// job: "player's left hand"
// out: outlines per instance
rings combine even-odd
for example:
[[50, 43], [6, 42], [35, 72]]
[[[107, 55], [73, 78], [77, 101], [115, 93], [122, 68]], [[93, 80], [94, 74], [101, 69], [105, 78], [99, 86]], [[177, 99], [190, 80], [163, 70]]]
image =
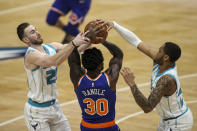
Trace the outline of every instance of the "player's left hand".
[[103, 38], [102, 37], [98, 37], [97, 34], [98, 34], [103, 31], [103, 30], [102, 26], [99, 26], [95, 28], [91, 27], [90, 28], [89, 30], [85, 32], [85, 36], [89, 38], [91, 40], [102, 40]]
[[126, 83], [130, 86], [136, 85], [135, 84], [134, 78], [135, 79], [134, 73], [129, 69], [131, 68], [125, 67], [120, 71], [122, 72], [120, 72], [124, 79]]
[[108, 28], [107, 31], [111, 30], [114, 26], [113, 22], [105, 20], [99, 19], [97, 19], [96, 22], [98, 24], [102, 24], [102, 26], [107, 25]]
[[77, 46], [79, 46], [83, 44], [89, 44], [90, 43], [90, 39], [85, 36], [86, 34], [82, 32], [81, 32], [73, 39], [73, 43]]

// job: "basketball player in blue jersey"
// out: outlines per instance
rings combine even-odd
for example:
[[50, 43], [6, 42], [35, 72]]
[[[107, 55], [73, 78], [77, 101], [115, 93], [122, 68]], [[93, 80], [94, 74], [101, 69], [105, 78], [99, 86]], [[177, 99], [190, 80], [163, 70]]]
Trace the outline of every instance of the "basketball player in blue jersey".
[[106, 71], [102, 72], [104, 64], [103, 62], [104, 60], [102, 53], [99, 49], [95, 48], [87, 49], [82, 55], [82, 64], [85, 69], [85, 71], [81, 66], [79, 53], [76, 49], [70, 54], [68, 61], [70, 69], [70, 77], [73, 84], [75, 92], [77, 96], [79, 104], [81, 108], [82, 114], [82, 119], [80, 127], [82, 131], [119, 131], [119, 127], [115, 123], [115, 114], [116, 92], [116, 84], [118, 80], [123, 58], [123, 53], [120, 48], [115, 45], [111, 43], [106, 41], [102, 45], [106, 47], [110, 52], [113, 56], [110, 61], [108, 69]]
[[[76, 46], [80, 52], [87, 48], [89, 44], [89, 39], [84, 35], [91, 37], [91, 34], [95, 35], [93, 30], [86, 33], [81, 33], [76, 36], [69, 44], [63, 45], [59, 43], [54, 42], [47, 44], [43, 44], [43, 40], [40, 34], [37, 30], [35, 26], [31, 25], [28, 23], [23, 23], [18, 26], [17, 31], [18, 36], [21, 41], [25, 43], [29, 46], [27, 50], [26, 54], [24, 58], [24, 63], [25, 69], [27, 73], [27, 81], [29, 89], [28, 94], [28, 101], [25, 105], [25, 115], [24, 115], [27, 126], [30, 131], [71, 131], [70, 126], [67, 119], [64, 115], [60, 107], [57, 97], [57, 84], [56, 86], [57, 78], [57, 66], [66, 60]], [[99, 30], [98, 31], [99, 34]]]
[[134, 75], [128, 67], [123, 68], [121, 73], [125, 80], [128, 85], [129, 85], [136, 102], [141, 108], [145, 113], [151, 112], [155, 107], [160, 117], [161, 115], [161, 120], [159, 125], [156, 131], [191, 131], [193, 124], [193, 118], [192, 113], [189, 108], [186, 104], [183, 98], [180, 84], [177, 72], [176, 62], [181, 55], [181, 51], [180, 47], [176, 44], [171, 42], [167, 42], [160, 47], [158, 52], [149, 45], [141, 41], [134, 33], [114, 22], [106, 21], [101, 21], [117, 31], [120, 35], [132, 45], [139, 49], [143, 53], [151, 58], [154, 62], [153, 73], [152, 71], [151, 87], [150, 91], [151, 93], [147, 99], [143, 94], [138, 88], [134, 80]]
[[[73, 39], [79, 32], [78, 28], [83, 22], [90, 8], [91, 2], [91, 0], [55, 0], [47, 16], [46, 21], [49, 25], [57, 27], [63, 30], [66, 34], [64, 39], [62, 42], [63, 44], [67, 43]], [[61, 16], [67, 15], [70, 11], [72, 11], [67, 24], [65, 25], [60, 19]]]

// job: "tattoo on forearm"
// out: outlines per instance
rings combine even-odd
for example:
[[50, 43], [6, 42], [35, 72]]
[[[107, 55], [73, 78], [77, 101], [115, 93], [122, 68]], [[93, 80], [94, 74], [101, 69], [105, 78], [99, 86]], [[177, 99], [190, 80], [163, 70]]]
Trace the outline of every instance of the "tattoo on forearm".
[[148, 98], [148, 99], [145, 97], [137, 87], [138, 86], [134, 85], [131, 88], [131, 90], [137, 104], [146, 112], [148, 112], [154, 109], [155, 107], [160, 101], [162, 97], [163, 96], [164, 96], [166, 92], [168, 92], [170, 88], [168, 88], [172, 86], [172, 82], [174, 82], [167, 76], [165, 76], [163, 77], [158, 81], [155, 89], [153, 90]]
[[134, 85], [131, 87], [131, 90], [137, 104], [146, 112], [147, 110], [151, 110], [151, 107], [147, 99], [141, 92], [137, 87], [138, 86]]
[[153, 109], [158, 103], [159, 103], [162, 97], [163, 96], [167, 93], [172, 85], [172, 81], [173, 82], [168, 76], [164, 76], [160, 78], [157, 83], [156, 87], [151, 93], [148, 99], [149, 102]]

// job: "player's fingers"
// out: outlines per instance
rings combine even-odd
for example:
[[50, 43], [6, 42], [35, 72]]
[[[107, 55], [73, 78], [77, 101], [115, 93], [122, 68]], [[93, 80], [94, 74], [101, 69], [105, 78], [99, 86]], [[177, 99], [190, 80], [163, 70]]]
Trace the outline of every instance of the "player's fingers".
[[82, 36], [83, 32], [81, 32], [76, 36]]
[[96, 39], [100, 41], [101, 40], [103, 40], [103, 37], [96, 37]]
[[103, 19], [96, 19], [96, 21], [101, 21]]
[[104, 21], [104, 23], [102, 23], [102, 26], [106, 26], [104, 25], [109, 26], [110, 26], [109, 22], [108, 21]]
[[122, 72], [125, 76], [125, 70], [126, 72], [125, 68], [126, 67], [123, 67]]
[[131, 73], [130, 67], [129, 69], [127, 66], [126, 71], [129, 73]]
[[124, 71], [122, 69], [120, 72], [123, 77], [125, 77]]
[[100, 25], [100, 26], [97, 27], [93, 30], [96, 31], [100, 30], [104, 27]]
[[101, 19], [97, 19], [96, 22], [96, 24], [101, 24], [105, 22], [105, 21]]
[[109, 31], [114, 27], [110, 26], [109, 26], [107, 30], [108, 31]]
[[125, 75], [128, 79], [130, 75], [129, 72], [128, 67], [125, 67], [124, 70]]
[[89, 32], [89, 30], [87, 30], [84, 34], [85, 37]]
[[95, 30], [95, 34], [97, 34], [104, 31], [103, 27], [102, 29], [100, 29], [96, 31]]
[[89, 44], [90, 43], [90, 39], [86, 37], [82, 38], [84, 39], [84, 41], [88, 42], [85, 44]]

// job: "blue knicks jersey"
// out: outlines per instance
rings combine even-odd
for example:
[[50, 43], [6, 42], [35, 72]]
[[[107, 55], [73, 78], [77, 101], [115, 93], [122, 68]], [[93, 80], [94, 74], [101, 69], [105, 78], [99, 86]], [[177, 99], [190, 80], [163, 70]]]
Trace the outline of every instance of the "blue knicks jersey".
[[107, 74], [103, 72], [95, 79], [94, 80], [87, 76], [89, 75], [85, 74], [81, 77], [81, 78], [78, 83], [78, 88], [76, 92], [77, 97], [82, 111], [82, 117], [84, 121], [91, 123], [103, 123], [107, 122], [112, 121], [115, 119], [115, 110], [116, 96], [116, 92], [113, 92], [110, 87], [110, 83]]

